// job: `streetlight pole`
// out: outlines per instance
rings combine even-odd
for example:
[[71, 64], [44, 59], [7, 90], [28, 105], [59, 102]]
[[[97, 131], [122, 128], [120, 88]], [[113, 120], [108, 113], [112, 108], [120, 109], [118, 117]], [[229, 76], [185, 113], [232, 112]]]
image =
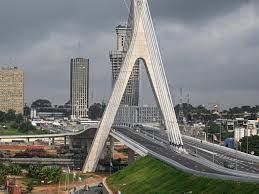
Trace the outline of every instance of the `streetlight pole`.
[[213, 164], [215, 159], [214, 157], [215, 153], [214, 144], [214, 136], [213, 139]]
[[60, 194], [60, 179], [59, 182], [58, 194]]
[[[254, 151], [251, 151], [251, 155], [254, 155]], [[253, 164], [253, 158], [252, 160], [252, 166]]]
[[236, 147], [236, 151], [235, 154], [236, 152], [235, 156], [236, 157], [235, 160], [236, 158], [235, 162], [235, 166], [237, 171], [237, 151], [238, 147], [238, 143], [237, 141]]
[[110, 175], [110, 177], [112, 173], [111, 172], [112, 172], [111, 167], [112, 169], [112, 160], [110, 156]]
[[246, 129], [247, 131], [247, 155], [248, 153], [248, 129]]
[[221, 144], [221, 140], [222, 138], [221, 135], [222, 136], [221, 132], [222, 134], [222, 123], [220, 123], [220, 144]]

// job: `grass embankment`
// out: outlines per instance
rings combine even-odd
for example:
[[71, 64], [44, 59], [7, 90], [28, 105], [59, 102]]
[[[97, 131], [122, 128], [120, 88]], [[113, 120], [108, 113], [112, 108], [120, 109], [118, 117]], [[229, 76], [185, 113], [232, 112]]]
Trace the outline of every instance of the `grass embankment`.
[[23, 131], [21, 131], [18, 129], [3, 129], [1, 130], [0, 131], [0, 136], [8, 136], [23, 135], [37, 135], [46, 134], [50, 134], [51, 132], [40, 130]]
[[172, 167], [158, 160], [154, 159], [150, 157], [145, 157], [135, 162], [136, 163], [132, 165], [120, 171], [109, 177], [107, 182], [109, 186], [115, 193], [119, 190], [124, 194], [134, 194], [155, 193], [159, 194], [184, 193], [212, 193], [216, 194], [227, 193], [235, 193], [246, 194], [259, 193], [259, 184], [251, 183], [243, 183], [232, 181], [227, 181], [210, 179], [202, 177], [198, 177], [179, 171]]
[[4, 136], [4, 135], [8, 136], [9, 135], [23, 135], [27, 134], [27, 133], [19, 131], [18, 129], [2, 129], [4, 130], [0, 130], [0, 135]]

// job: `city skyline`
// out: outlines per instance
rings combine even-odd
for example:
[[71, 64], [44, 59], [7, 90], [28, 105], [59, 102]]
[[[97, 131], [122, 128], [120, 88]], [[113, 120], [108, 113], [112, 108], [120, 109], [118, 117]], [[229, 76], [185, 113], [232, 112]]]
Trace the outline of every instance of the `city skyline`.
[[162, 1], [146, 0], [96, 0], [92, 1], [78, 0], [37, 1], [33, 0], [10, 0], [0, 4], [0, 162], [0, 193], [134, 193], [253, 193], [258, 190], [259, 176], [259, 75], [259, 40], [258, 35], [259, 1], [253, 0], [212, 1], [204, 0], [166, 0]]
[[[258, 2], [252, 0], [250, 5], [244, 3], [248, 1], [233, 1], [229, 2], [221, 1], [214, 2], [200, 1], [195, 2], [165, 0], [161, 5], [155, 1], [150, 3], [158, 35], [168, 79], [175, 89], [174, 93], [182, 87], [190, 92], [191, 104], [204, 104], [214, 102], [231, 106], [237, 106], [241, 104], [258, 105], [259, 90], [258, 85], [259, 59], [257, 55], [259, 47], [257, 38], [259, 29], [256, 22], [258, 18]], [[71, 57], [76, 56], [89, 57], [92, 61], [90, 94], [93, 92], [95, 101], [107, 100], [110, 95], [111, 87], [111, 72], [108, 52], [114, 45], [115, 40], [114, 33], [114, 27], [122, 21], [127, 20], [123, 1], [112, 0], [108, 2], [96, 1], [86, 2], [78, 1], [78, 3], [66, 2], [60, 8], [60, 4], [47, 1], [35, 4], [35, 6], [29, 6], [34, 1], [25, 0], [22, 7], [18, 1], [1, 2], [0, 10], [1, 16], [0, 24], [5, 27], [0, 31], [0, 64], [17, 65], [26, 72], [25, 89], [25, 102], [29, 103], [38, 98], [46, 98], [57, 104], [62, 104], [69, 99], [69, 69], [66, 65]], [[16, 14], [12, 15], [4, 10], [13, 5], [16, 10]], [[90, 11], [69, 12], [70, 8], [75, 10], [82, 7]], [[97, 13], [91, 12], [91, 5], [95, 11], [97, 7], [102, 10]], [[179, 102], [179, 97], [173, 94], [173, 100]], [[149, 92], [144, 90], [145, 97], [149, 98]], [[141, 95], [145, 87], [141, 86]], [[90, 19], [96, 17], [94, 22]]]

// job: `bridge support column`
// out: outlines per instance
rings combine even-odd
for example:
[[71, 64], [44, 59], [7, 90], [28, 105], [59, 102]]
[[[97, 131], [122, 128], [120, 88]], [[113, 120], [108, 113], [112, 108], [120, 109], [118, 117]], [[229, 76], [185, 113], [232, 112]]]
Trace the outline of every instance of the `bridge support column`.
[[65, 135], [64, 137], [64, 147], [66, 148], [67, 141], [67, 137]]
[[30, 141], [30, 138], [27, 138], [27, 143], [31, 142]]
[[113, 160], [114, 148], [114, 143], [115, 139], [112, 137], [110, 137], [110, 156], [111, 160]]
[[130, 164], [134, 163], [135, 159], [135, 153], [132, 149], [128, 148], [128, 165], [132, 165]]
[[55, 139], [56, 138], [52, 137], [52, 146], [56, 145], [55, 144]]
[[81, 148], [81, 149], [85, 150], [86, 146], [87, 146], [87, 142], [80, 140]]
[[91, 152], [90, 151], [91, 146], [93, 139], [92, 140], [88, 139], [87, 139], [86, 143], [87, 149], [87, 153]]
[[73, 141], [71, 137], [69, 137], [69, 149], [72, 150], [73, 149], [73, 145], [72, 141]]

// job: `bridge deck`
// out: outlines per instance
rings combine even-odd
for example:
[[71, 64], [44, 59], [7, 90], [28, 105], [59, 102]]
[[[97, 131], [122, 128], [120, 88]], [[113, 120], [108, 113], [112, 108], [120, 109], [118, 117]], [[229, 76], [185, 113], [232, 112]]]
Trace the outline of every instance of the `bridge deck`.
[[117, 131], [124, 135], [128, 138], [130, 138], [136, 142], [150, 150], [154, 151], [154, 152], [171, 159], [188, 168], [199, 171], [203, 172], [214, 173], [219, 173], [223, 175], [225, 175], [225, 173], [218, 172], [210, 168], [199, 163], [193, 161], [189, 161], [189, 160], [178, 153], [174, 151], [172, 151], [150, 140], [143, 138], [144, 137], [135, 133], [130, 130], [122, 129], [116, 129], [116, 131]]

